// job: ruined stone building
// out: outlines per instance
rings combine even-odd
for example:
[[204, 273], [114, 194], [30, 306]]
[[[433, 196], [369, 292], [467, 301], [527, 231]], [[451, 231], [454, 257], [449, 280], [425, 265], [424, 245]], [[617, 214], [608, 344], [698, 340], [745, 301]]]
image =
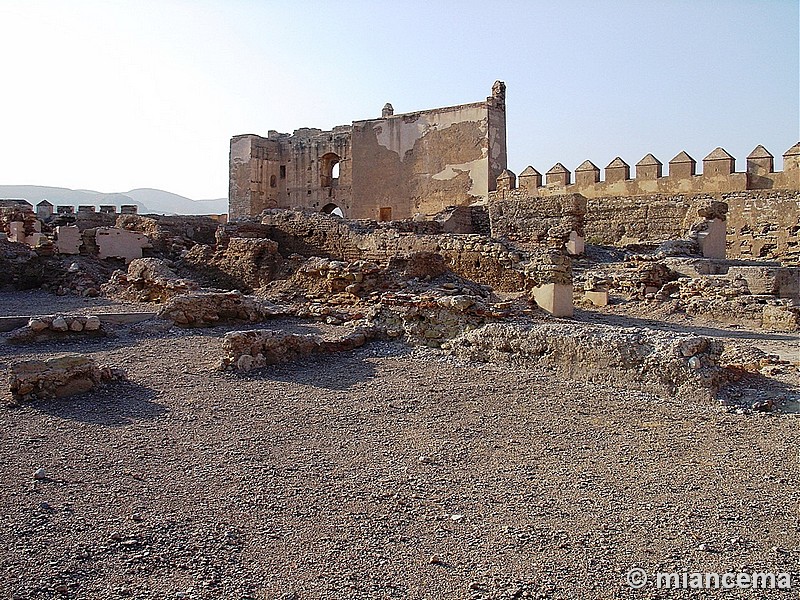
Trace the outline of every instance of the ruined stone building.
[[505, 85], [498, 80], [486, 101], [395, 115], [390, 104], [385, 105], [380, 118], [362, 120], [327, 131], [305, 128], [297, 130], [291, 135], [270, 131], [267, 137], [247, 134], [233, 137], [230, 146], [229, 216], [233, 219], [257, 214], [267, 208], [303, 208], [329, 213], [336, 211], [348, 218], [383, 221], [433, 215], [445, 208], [487, 200], [507, 162], [506, 141]]
[[[572, 171], [558, 162], [543, 175], [530, 165], [518, 177], [507, 170], [505, 85], [498, 80], [486, 101], [397, 115], [387, 103], [380, 118], [357, 121], [328, 131], [300, 128], [291, 135], [270, 131], [267, 137], [241, 135], [231, 138], [229, 214], [232, 219], [257, 215], [269, 208], [297, 208], [339, 215], [346, 218], [385, 221], [433, 217], [446, 208], [472, 205], [475, 210], [499, 214], [498, 202], [513, 198], [527, 218], [510, 228], [535, 230], [535, 237], [542, 238], [541, 223], [532, 214], [553, 209], [549, 197], [579, 194], [586, 202], [585, 231], [572, 233], [570, 253], [580, 253], [585, 238], [589, 243], [620, 245], [655, 242], [682, 236], [695, 214], [694, 207], [710, 199], [730, 205], [726, 223], [727, 255], [732, 258], [782, 260], [795, 264], [800, 260], [800, 143], [783, 153], [784, 171], [775, 171], [773, 154], [759, 144], [746, 158], [746, 169], [737, 173], [733, 155], [718, 147], [702, 159], [702, 173], [697, 173], [697, 160], [682, 151], [665, 165], [650, 153], [636, 163], [633, 177], [631, 166], [618, 156], [605, 168], [605, 173], [588, 159]], [[449, 232], [472, 233], [474, 226], [457, 227], [456, 219], [450, 219]]]

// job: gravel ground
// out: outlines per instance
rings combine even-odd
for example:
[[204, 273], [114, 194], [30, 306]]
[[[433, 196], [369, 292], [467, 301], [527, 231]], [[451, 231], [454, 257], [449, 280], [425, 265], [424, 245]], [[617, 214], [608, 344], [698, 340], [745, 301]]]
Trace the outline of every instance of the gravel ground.
[[0, 292], [0, 316], [24, 316], [47, 315], [59, 313], [82, 314], [134, 312], [156, 312], [160, 305], [152, 303], [133, 303], [121, 302], [100, 297], [94, 298], [82, 297], [71, 295], [58, 296], [37, 289], [14, 292]]
[[[469, 365], [396, 344], [374, 343], [353, 352], [313, 358], [240, 377], [215, 370], [224, 329], [171, 331], [144, 322], [105, 339], [0, 348], [0, 366], [22, 359], [82, 351], [129, 372], [130, 381], [65, 400], [0, 409], [0, 598], [149, 598], [257, 599], [268, 598], [655, 598], [708, 597], [709, 592], [631, 590], [623, 576], [632, 567], [671, 572], [786, 571], [794, 573], [794, 592], [731, 590], [729, 598], [796, 597], [800, 588], [798, 416], [790, 414], [736, 414], [708, 401], [678, 402], [627, 389], [559, 381], [548, 370]], [[310, 326], [284, 321], [280, 325], [310, 332]], [[0, 304], [6, 315], [13, 302], [7, 297]], [[45, 468], [45, 480], [33, 479], [38, 468]]]

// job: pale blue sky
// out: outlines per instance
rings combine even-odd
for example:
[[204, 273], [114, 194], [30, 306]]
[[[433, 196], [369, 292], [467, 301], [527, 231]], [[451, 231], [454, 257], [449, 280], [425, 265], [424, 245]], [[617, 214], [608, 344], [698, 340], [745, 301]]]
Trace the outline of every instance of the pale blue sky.
[[398, 113], [476, 101], [486, 98], [496, 78], [507, 82], [509, 168], [518, 173], [530, 163], [543, 173], [559, 160], [571, 170], [587, 158], [602, 168], [618, 154], [632, 165], [650, 151], [665, 163], [683, 149], [699, 161], [718, 145], [737, 157], [736, 170], [744, 170], [744, 157], [758, 144], [764, 144], [777, 158], [800, 138], [798, 0], [493, 2], [477, 1], [332, 2], [249, 0], [70, 1], [0, 0], [0, 53], [3, 65], [0, 98], [0, 184], [33, 184], [115, 191], [154, 186], [197, 199], [227, 196], [229, 137], [243, 133], [266, 134], [269, 129], [288, 132], [301, 127], [329, 127], [379, 115], [384, 102], [391, 102]]

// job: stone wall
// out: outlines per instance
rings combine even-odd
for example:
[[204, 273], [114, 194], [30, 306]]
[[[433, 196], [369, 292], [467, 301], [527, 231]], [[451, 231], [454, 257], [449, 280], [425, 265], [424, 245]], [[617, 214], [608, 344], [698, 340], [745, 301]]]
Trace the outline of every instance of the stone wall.
[[569, 193], [579, 193], [587, 198], [644, 196], [649, 195], [676, 195], [704, 193], [722, 193], [749, 190], [800, 190], [800, 142], [784, 153], [784, 171], [774, 171], [774, 157], [762, 146], [757, 146], [746, 159], [746, 172], [735, 172], [735, 159], [722, 148], [716, 148], [703, 159], [703, 174], [697, 174], [697, 161], [685, 152], [678, 153], [669, 163], [669, 175], [663, 175], [661, 162], [651, 154], [646, 155], [635, 166], [635, 178], [630, 178], [631, 168], [621, 157], [615, 158], [605, 169], [605, 179], [601, 180], [599, 168], [588, 160], [577, 167], [574, 174], [561, 163], [557, 163], [546, 173], [544, 182], [542, 175], [530, 165], [519, 175], [519, 187], [527, 191], [530, 197], [545, 196]]
[[[350, 126], [339, 126], [330, 131], [308, 128], [298, 129], [291, 135], [270, 131], [267, 138], [255, 135], [242, 135], [233, 137], [230, 144], [229, 215], [232, 219], [255, 215], [269, 208], [306, 208], [321, 210], [333, 205], [349, 214], [351, 207], [351, 151], [352, 139]], [[339, 176], [334, 178], [334, 168], [338, 164]]]
[[508, 239], [518, 244], [538, 244], [547, 243], [549, 238], [561, 239], [562, 243], [569, 243], [572, 232], [582, 240], [584, 236], [584, 218], [587, 208], [587, 200], [578, 194], [571, 194], [531, 199], [524, 190], [514, 189], [508, 190], [500, 189], [490, 195], [489, 212], [492, 237]]
[[800, 253], [800, 192], [788, 190], [752, 190], [715, 194], [659, 195], [593, 198], [588, 200], [585, 228], [586, 238], [588, 242], [616, 245], [653, 242], [681, 238], [696, 218], [698, 208], [712, 201], [721, 201], [728, 204], [726, 245], [728, 258], [756, 259], [778, 259], [789, 264], [797, 264]]
[[407, 260], [420, 255], [441, 255], [446, 267], [457, 275], [503, 292], [524, 292], [551, 313], [564, 316], [572, 312], [572, 280], [571, 261], [560, 239], [555, 245], [540, 244], [524, 249], [515, 248], [508, 242], [476, 234], [446, 234], [430, 235], [404, 232], [387, 224], [345, 221], [324, 214], [284, 211], [269, 211], [263, 216], [264, 234], [277, 242], [279, 251], [284, 258], [294, 253], [304, 256], [317, 256], [350, 262], [357, 260], [371, 261], [381, 266], [389, 266], [392, 262]]

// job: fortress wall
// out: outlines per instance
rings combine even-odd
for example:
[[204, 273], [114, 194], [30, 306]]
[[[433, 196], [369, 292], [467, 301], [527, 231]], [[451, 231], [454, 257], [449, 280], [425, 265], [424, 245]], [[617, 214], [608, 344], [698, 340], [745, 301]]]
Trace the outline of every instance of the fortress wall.
[[545, 243], [549, 237], [559, 236], [568, 238], [570, 233], [574, 231], [582, 238], [584, 234], [584, 218], [587, 208], [587, 200], [579, 194], [543, 197], [533, 199], [529, 198], [524, 190], [510, 190], [504, 197], [489, 204], [489, 212], [492, 237], [508, 239], [518, 244]]
[[658, 242], [682, 237], [697, 217], [697, 208], [711, 200], [726, 202], [729, 206], [726, 224], [727, 257], [743, 259], [778, 259], [788, 264], [797, 264], [800, 253], [800, 192], [789, 190], [745, 190], [715, 194], [690, 194], [668, 195], [659, 194], [633, 197], [617, 196], [588, 199], [585, 229], [587, 242], [617, 245], [644, 242]]
[[649, 154], [636, 164], [636, 178], [630, 179], [630, 167], [618, 157], [607, 166], [604, 180], [600, 180], [600, 169], [587, 160], [576, 169], [574, 184], [571, 172], [559, 163], [549, 170], [544, 181], [542, 175], [530, 166], [518, 178], [507, 170], [498, 179], [496, 191], [490, 194], [489, 209], [494, 217], [492, 227], [496, 235], [518, 237], [523, 229], [534, 235], [553, 223], [553, 199], [569, 197], [565, 194], [579, 194], [586, 198], [585, 237], [588, 243], [618, 245], [659, 242], [682, 237], [697, 218], [697, 209], [713, 200], [728, 203], [726, 245], [728, 258], [755, 259], [776, 259], [788, 264], [797, 264], [800, 259], [800, 144], [796, 144], [784, 154], [784, 170], [775, 172], [773, 156], [762, 146], [757, 146], [747, 158], [747, 172], [734, 172], [734, 158], [721, 148], [714, 149], [703, 161], [703, 175], [696, 174], [696, 161], [683, 151], [669, 163], [670, 174], [663, 177], [661, 161]]
[[800, 190], [800, 142], [784, 153], [784, 171], [774, 171], [774, 157], [762, 146], [757, 146], [746, 159], [746, 172], [735, 172], [735, 159], [722, 148], [716, 148], [702, 160], [702, 174], [697, 174], [697, 161], [685, 152], [680, 153], [668, 163], [668, 173], [664, 175], [664, 164], [651, 154], [646, 155], [635, 166], [634, 177], [631, 177], [631, 166], [617, 156], [605, 169], [605, 178], [601, 179], [601, 169], [588, 160], [577, 167], [574, 173], [558, 162], [543, 177], [534, 167], [529, 167], [520, 174], [519, 187], [527, 190], [529, 196], [544, 196], [578, 193], [588, 198], [709, 193], [722, 193], [756, 189]]

